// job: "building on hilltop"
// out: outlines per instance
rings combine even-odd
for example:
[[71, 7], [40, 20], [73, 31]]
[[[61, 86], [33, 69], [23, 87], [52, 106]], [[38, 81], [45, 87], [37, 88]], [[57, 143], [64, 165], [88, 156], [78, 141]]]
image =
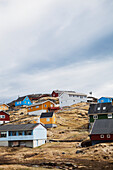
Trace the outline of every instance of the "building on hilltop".
[[95, 104], [90, 104], [90, 106], [88, 112], [89, 118], [90, 128], [91, 128], [96, 119], [112, 119], [113, 117], [113, 107], [112, 103], [99, 103]]
[[54, 90], [52, 93], [52, 97], [58, 97], [64, 92], [74, 92], [76, 91], [71, 91], [59, 90]]
[[3, 111], [0, 111], [0, 124], [8, 123], [10, 120], [10, 116], [7, 112]]
[[82, 93], [70, 92], [62, 92], [59, 97], [59, 101], [60, 105], [61, 108], [65, 106], [70, 106], [77, 103], [83, 102], [87, 102], [87, 95]]
[[92, 145], [98, 144], [98, 143], [113, 142], [113, 119], [100, 119], [99, 121], [99, 119], [95, 121], [92, 129], [89, 136], [90, 136], [91, 142], [92, 140]]
[[103, 97], [99, 98], [97, 102], [100, 103], [113, 103], [113, 97]]
[[48, 112], [46, 113], [42, 113], [40, 117], [40, 122], [44, 124], [46, 128], [49, 128], [56, 127], [56, 123], [55, 125], [56, 121], [56, 114], [53, 112]]
[[29, 115], [37, 115], [37, 116], [41, 115], [42, 112], [48, 112], [49, 110], [49, 108], [54, 107], [55, 107], [55, 103], [49, 100], [47, 100], [45, 101], [33, 104], [27, 107], [28, 116]]
[[15, 102], [15, 106], [22, 106], [26, 105], [27, 106], [32, 104], [32, 103], [28, 96], [22, 96], [24, 97], [19, 97]]
[[9, 110], [9, 106], [6, 104], [0, 104], [0, 112], [1, 110], [5, 111]]
[[45, 143], [47, 139], [47, 130], [43, 125], [39, 123], [34, 123], [36, 124], [27, 124], [11, 125], [6, 125], [0, 126], [0, 146], [19, 146], [34, 147], [32, 148], [36, 147], [41, 146], [39, 145], [45, 144]]

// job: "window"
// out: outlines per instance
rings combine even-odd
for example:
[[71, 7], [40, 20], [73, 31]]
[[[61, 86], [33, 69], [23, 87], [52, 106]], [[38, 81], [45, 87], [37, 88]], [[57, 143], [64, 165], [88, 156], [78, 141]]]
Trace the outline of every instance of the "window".
[[75, 100], [72, 101], [75, 102]]
[[104, 135], [100, 135], [100, 138], [104, 138]]
[[80, 98], [83, 98], [83, 96], [80, 96]]
[[106, 107], [103, 107], [103, 110], [106, 110]]
[[27, 109], [30, 110], [30, 108]]
[[100, 110], [100, 107], [98, 107], [97, 110]]
[[112, 114], [108, 114], [108, 118], [112, 118]]
[[11, 136], [11, 131], [10, 132], [9, 130], [8, 135]]
[[16, 136], [16, 131], [13, 131], [12, 134], [12, 136]]
[[45, 106], [46, 108], [46, 105]]
[[0, 118], [5, 118], [5, 115], [0, 115]]
[[52, 103], [51, 106], [52, 107], [53, 107]]
[[18, 134], [20, 136], [22, 136], [22, 131], [19, 131]]
[[39, 106], [36, 106], [36, 108], [39, 108]]
[[98, 119], [98, 115], [93, 115], [93, 119]]
[[50, 120], [50, 118], [46, 118], [46, 121], [49, 122]]
[[107, 138], [110, 138], [110, 134], [109, 135], [108, 133]]
[[25, 131], [25, 133], [23, 134], [28, 135], [32, 135], [32, 131]]
[[0, 132], [0, 137], [2, 138], [3, 137], [7, 137], [7, 132]]

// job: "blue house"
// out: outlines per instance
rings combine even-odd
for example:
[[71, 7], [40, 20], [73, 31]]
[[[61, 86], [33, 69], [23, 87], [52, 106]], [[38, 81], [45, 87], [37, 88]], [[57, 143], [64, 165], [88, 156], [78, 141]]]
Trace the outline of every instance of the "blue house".
[[24, 97], [19, 97], [15, 102], [15, 106], [20, 106], [27, 105], [28, 106], [32, 104], [32, 103], [29, 97], [27, 96], [22, 96]]
[[100, 100], [99, 98], [97, 102], [100, 103], [112, 103], [113, 99], [113, 97], [101, 97]]
[[19, 146], [34, 147], [32, 148], [36, 147], [41, 146], [39, 145], [45, 144], [45, 143], [47, 139], [47, 129], [40, 123], [37, 123], [33, 124], [27, 124], [11, 125], [6, 125], [0, 126], [0, 146], [10, 146], [10, 147], [15, 146]]

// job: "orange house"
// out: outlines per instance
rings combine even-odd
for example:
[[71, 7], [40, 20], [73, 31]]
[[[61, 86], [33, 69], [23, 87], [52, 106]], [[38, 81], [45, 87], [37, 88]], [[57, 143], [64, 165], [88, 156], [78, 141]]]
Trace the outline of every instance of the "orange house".
[[[42, 113], [40, 117], [40, 122], [45, 125], [46, 128], [49, 128], [56, 127], [56, 123], [55, 125], [56, 121], [56, 114], [52, 112], [45, 112], [47, 113]], [[36, 123], [37, 123], [37, 121], [33, 122]]]
[[0, 111], [4, 111], [9, 110], [9, 106], [6, 104], [0, 104]]
[[48, 100], [38, 103], [33, 104], [27, 107], [28, 116], [29, 115], [41, 115], [42, 112], [48, 112], [48, 109], [51, 107], [55, 107], [55, 103], [49, 100]]

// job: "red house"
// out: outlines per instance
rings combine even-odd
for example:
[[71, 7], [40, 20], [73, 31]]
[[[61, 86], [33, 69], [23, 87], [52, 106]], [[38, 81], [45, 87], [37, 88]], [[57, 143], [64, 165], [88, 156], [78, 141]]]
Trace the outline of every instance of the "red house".
[[4, 111], [0, 111], [0, 124], [8, 123], [10, 120], [10, 115]]
[[100, 143], [113, 142], [113, 119], [97, 119], [94, 123], [93, 127], [90, 134], [90, 138], [92, 142], [92, 146], [93, 145]]

